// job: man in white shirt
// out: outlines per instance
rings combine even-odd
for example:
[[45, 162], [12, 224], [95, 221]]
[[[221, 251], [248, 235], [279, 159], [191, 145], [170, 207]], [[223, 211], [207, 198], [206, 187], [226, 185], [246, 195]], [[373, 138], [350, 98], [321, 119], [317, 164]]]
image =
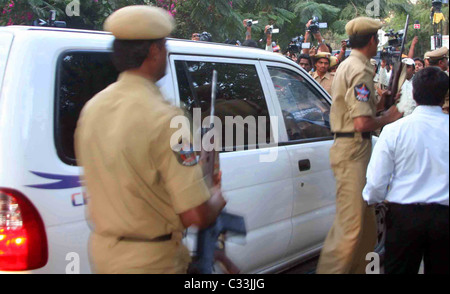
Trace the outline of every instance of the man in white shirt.
[[437, 68], [431, 67], [421, 70], [415, 77], [413, 83], [413, 94], [418, 106], [411, 115], [385, 127], [374, 149], [368, 168], [367, 183], [363, 192], [363, 198], [370, 205], [386, 201], [388, 202], [388, 211], [386, 217], [385, 272], [389, 274], [396, 273], [406, 273], [417, 274], [423, 258], [425, 265], [425, 273], [449, 273], [449, 116], [443, 113], [441, 109], [446, 94], [449, 88], [449, 77]]
[[404, 113], [405, 117], [411, 114], [417, 106], [416, 102], [413, 98], [413, 89], [412, 82], [415, 72], [415, 64], [414, 59], [406, 58], [401, 61], [405, 64], [406, 70], [406, 78], [401, 88], [401, 97], [399, 103], [396, 105], [400, 112]]

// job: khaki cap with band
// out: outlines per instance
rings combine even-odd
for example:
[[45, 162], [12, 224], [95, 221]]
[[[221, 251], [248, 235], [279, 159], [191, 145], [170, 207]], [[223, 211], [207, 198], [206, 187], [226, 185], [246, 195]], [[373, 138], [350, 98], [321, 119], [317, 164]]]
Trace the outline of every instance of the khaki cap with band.
[[354, 35], [367, 35], [375, 33], [379, 32], [377, 31], [382, 28], [382, 23], [378, 20], [372, 18], [366, 17], [359, 17], [350, 21], [345, 27], [347, 35], [351, 36]]
[[447, 58], [448, 56], [449, 49], [447, 47], [443, 47], [434, 51], [428, 52], [427, 57], [430, 59], [438, 59]]
[[124, 40], [156, 40], [168, 37], [175, 28], [175, 22], [172, 16], [165, 10], [161, 8], [145, 5], [135, 5], [122, 8], [116, 11], [107, 18], [104, 25], [104, 30], [112, 33], [117, 39]]
[[339, 64], [339, 59], [335, 56], [330, 56], [330, 68], [331, 68]]
[[322, 58], [325, 58], [329, 60], [330, 62], [330, 59], [331, 53], [325, 52], [319, 52], [321, 53], [317, 53], [314, 57], [314, 60], [317, 61]]

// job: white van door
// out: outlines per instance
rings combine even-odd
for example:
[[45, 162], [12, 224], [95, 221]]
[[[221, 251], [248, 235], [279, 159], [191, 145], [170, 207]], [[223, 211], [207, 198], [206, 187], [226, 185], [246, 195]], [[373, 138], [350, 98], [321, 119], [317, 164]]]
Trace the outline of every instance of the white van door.
[[271, 92], [277, 103], [277, 108], [285, 124], [284, 140], [280, 142], [280, 146], [285, 146], [289, 155], [293, 182], [294, 199], [292, 211], [293, 235], [287, 253], [294, 258], [303, 255], [307, 255], [313, 251], [317, 252], [324, 240], [334, 219], [335, 207], [335, 185], [334, 178], [329, 161], [329, 150], [333, 143], [333, 137], [330, 128], [329, 117], [331, 102], [329, 97], [323, 89], [305, 72], [288, 64], [263, 62], [263, 67], [266, 75], [271, 82]]
[[[236, 118], [234, 129], [236, 129], [235, 135], [227, 136], [229, 129], [223, 124], [222, 143], [223, 148], [220, 157], [223, 191], [227, 202], [227, 212], [243, 216], [246, 222], [247, 234], [246, 238], [236, 237], [228, 238], [226, 242], [226, 254], [245, 273], [258, 272], [279, 263], [285, 257], [292, 231], [291, 217], [293, 197], [290, 160], [285, 147], [267, 147], [263, 142], [276, 141], [279, 125], [273, 115], [276, 113], [259, 62], [254, 60], [182, 55], [170, 54], [170, 64], [175, 86], [178, 90], [177, 97], [181, 107], [193, 116], [195, 108], [201, 108], [202, 119], [210, 114], [211, 88], [212, 73], [214, 69], [218, 71], [218, 89], [216, 107], [216, 115], [224, 123], [227, 118]], [[244, 132], [244, 139], [239, 142], [239, 130]], [[251, 137], [254, 133], [258, 134], [257, 145]], [[252, 120], [259, 122], [256, 126], [252, 125]], [[245, 121], [239, 121], [238, 116], [243, 117]], [[192, 240], [191, 250], [196, 245]], [[270, 160], [270, 155], [276, 156]]]
[[5, 72], [11, 45], [14, 37], [12, 33], [8, 32], [0, 32], [0, 95], [1, 97], [1, 92], [3, 80], [4, 72]]

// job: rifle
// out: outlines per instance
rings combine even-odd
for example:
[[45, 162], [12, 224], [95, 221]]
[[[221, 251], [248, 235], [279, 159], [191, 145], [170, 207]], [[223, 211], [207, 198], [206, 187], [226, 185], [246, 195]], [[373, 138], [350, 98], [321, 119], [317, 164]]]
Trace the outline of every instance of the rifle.
[[[233, 232], [240, 235], [246, 235], [246, 230], [245, 221], [243, 217], [223, 212], [218, 217], [214, 224], [207, 228], [199, 231], [197, 238], [197, 248], [195, 260], [190, 266], [189, 273], [202, 274], [210, 274], [213, 272], [214, 264], [216, 260], [222, 263], [228, 273], [237, 274], [239, 270], [230, 259], [227, 258], [225, 254], [224, 241], [222, 248], [217, 249], [217, 243], [220, 238], [224, 239], [224, 234], [228, 232]], [[210, 188], [220, 184], [220, 164], [218, 150], [206, 151], [202, 145], [201, 158], [203, 173], [206, 179], [206, 183]], [[213, 72], [211, 106], [211, 119], [209, 127], [202, 130], [203, 136], [214, 128], [215, 105], [217, 90], [217, 72], [215, 69]], [[212, 140], [210, 143], [214, 143]]]
[[398, 93], [400, 84], [400, 80], [403, 70], [405, 66], [402, 62], [402, 55], [404, 51], [407, 38], [409, 23], [410, 16], [408, 14], [407, 17], [404, 31], [404, 35], [399, 56], [399, 60], [395, 63], [388, 89], [389, 89], [391, 93], [384, 102], [384, 106], [385, 110], [387, 110], [394, 105], [395, 105], [396, 101], [395, 99]]

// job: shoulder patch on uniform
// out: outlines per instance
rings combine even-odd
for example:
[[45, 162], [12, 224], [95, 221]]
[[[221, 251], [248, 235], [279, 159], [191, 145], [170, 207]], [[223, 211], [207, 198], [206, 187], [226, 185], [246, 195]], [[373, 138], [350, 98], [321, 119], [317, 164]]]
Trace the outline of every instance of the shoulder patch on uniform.
[[180, 164], [187, 167], [191, 167], [197, 165], [198, 163], [197, 157], [192, 145], [193, 144], [186, 144], [181, 147], [180, 151], [176, 152], [177, 151], [173, 151], [177, 159]]
[[371, 92], [370, 91], [366, 85], [367, 84], [361, 84], [359, 85], [358, 85], [354, 88], [355, 92], [355, 96], [358, 101], [363, 102], [368, 102], [370, 97]]

